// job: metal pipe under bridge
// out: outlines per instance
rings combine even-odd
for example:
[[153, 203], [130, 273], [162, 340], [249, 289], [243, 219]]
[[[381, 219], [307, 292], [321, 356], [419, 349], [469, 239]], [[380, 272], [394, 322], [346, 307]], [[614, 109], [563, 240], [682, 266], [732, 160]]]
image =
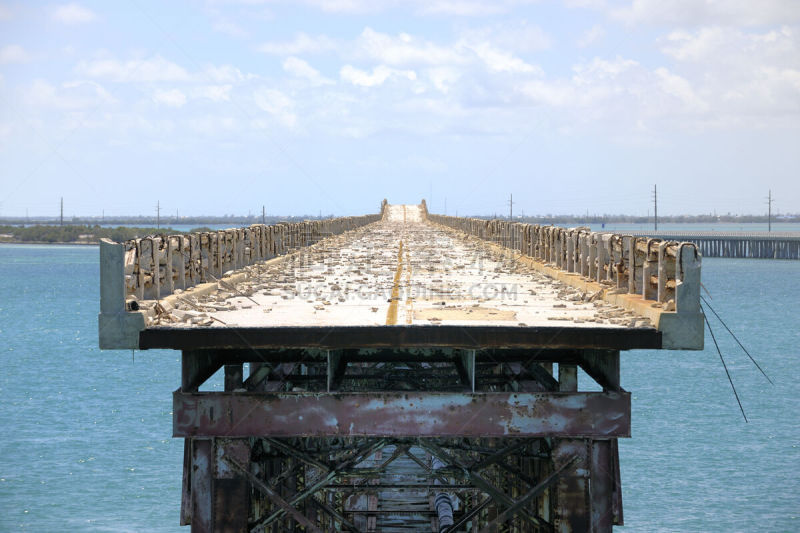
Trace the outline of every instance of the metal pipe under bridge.
[[[362, 532], [607, 532], [624, 523], [618, 439], [631, 437], [631, 396], [620, 381], [620, 352], [635, 349], [703, 349], [703, 325], [699, 297], [701, 261], [695, 245], [607, 233], [428, 214], [426, 205], [388, 205], [385, 200], [377, 214], [289, 224], [263, 225], [186, 235], [159, 235], [118, 243], [105, 240], [100, 245], [101, 282], [100, 345], [103, 349], [180, 349], [181, 379], [173, 393], [173, 436], [184, 440], [180, 523], [195, 532], [357, 531]], [[224, 391], [202, 389], [215, 373], [224, 374]]]
[[633, 232], [637, 236], [646, 236], [662, 240], [695, 243], [703, 257], [746, 258], [777, 259], [800, 259], [800, 233], [795, 232], [652, 232]]

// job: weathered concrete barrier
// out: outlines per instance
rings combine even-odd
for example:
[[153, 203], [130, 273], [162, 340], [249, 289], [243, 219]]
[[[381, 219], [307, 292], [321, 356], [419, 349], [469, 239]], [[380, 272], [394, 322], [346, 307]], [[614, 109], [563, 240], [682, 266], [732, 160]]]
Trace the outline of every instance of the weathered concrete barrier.
[[[658, 310], [652, 322], [664, 326], [671, 321], [680, 321], [680, 326], [658, 327], [667, 334], [681, 336], [670, 340], [665, 338], [665, 343], [684, 348], [702, 347], [703, 327], [700, 305], [700, 286], [701, 258], [695, 244], [621, 234], [594, 232], [585, 227], [569, 228], [535, 225], [498, 220], [489, 220], [428, 214], [428, 220], [463, 232], [516, 251], [545, 265], [550, 269], [566, 275], [556, 277], [573, 285], [580, 284], [578, 279], [603, 285], [603, 296], [627, 307], [637, 307], [638, 312], [647, 313], [641, 303]], [[636, 296], [636, 298], [623, 298], [619, 296]]]
[[157, 235], [115, 243], [107, 239], [102, 240], [100, 246], [101, 286], [100, 346], [120, 347], [122, 332], [136, 332], [129, 340], [132, 348], [138, 344], [138, 331], [144, 327], [142, 315], [137, 313], [125, 313], [140, 300], [159, 300], [179, 289], [183, 290], [205, 283], [216, 281], [232, 271], [285, 254], [295, 249], [311, 245], [325, 238], [358, 228], [381, 219], [386, 205], [384, 200], [379, 214], [269, 225], [256, 224], [248, 227], [178, 235]]

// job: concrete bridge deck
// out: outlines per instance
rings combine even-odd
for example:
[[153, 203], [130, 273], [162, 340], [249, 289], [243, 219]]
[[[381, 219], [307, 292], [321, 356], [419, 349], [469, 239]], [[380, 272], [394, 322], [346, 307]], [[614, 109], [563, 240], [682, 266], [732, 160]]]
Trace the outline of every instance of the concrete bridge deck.
[[[236, 229], [183, 236], [155, 236], [122, 243], [102, 242], [100, 340], [102, 349], [182, 349], [181, 385], [173, 394], [173, 435], [185, 441], [181, 521], [195, 532], [328, 531], [598, 531], [608, 531], [623, 522], [617, 439], [631, 436], [630, 395], [619, 383], [620, 350], [639, 348], [698, 349], [704, 344], [699, 301], [700, 259], [693, 245], [570, 229], [432, 215], [424, 206], [389, 205], [384, 201], [379, 215]], [[224, 370], [224, 392], [199, 390], [218, 370]], [[578, 367], [603, 390], [579, 390]]]

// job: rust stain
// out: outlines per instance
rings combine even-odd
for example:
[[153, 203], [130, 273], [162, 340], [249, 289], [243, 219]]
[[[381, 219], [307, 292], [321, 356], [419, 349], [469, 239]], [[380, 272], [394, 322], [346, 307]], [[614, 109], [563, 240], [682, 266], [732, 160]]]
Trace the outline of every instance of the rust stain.
[[387, 312], [386, 325], [396, 325], [397, 321], [397, 315], [398, 309], [397, 309], [399, 297], [399, 286], [402, 274], [403, 266], [403, 242], [402, 239], [399, 243], [399, 247], [396, 272], [395, 273], [392, 290], [390, 304]]

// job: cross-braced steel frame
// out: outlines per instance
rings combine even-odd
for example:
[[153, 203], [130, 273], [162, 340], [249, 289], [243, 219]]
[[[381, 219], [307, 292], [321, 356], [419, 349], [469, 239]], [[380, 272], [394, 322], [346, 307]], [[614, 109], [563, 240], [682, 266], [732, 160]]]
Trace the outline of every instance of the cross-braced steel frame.
[[[232, 350], [184, 350], [182, 357], [182, 387], [174, 393], [174, 436], [185, 438], [181, 523], [198, 532], [365, 531], [529, 532], [610, 531], [615, 524], [623, 524], [617, 438], [630, 436], [630, 395], [619, 386], [619, 352], [610, 350], [462, 350], [458, 349]], [[225, 392], [199, 392], [199, 386], [224, 367]], [[577, 391], [577, 367], [593, 378], [603, 390]]]

